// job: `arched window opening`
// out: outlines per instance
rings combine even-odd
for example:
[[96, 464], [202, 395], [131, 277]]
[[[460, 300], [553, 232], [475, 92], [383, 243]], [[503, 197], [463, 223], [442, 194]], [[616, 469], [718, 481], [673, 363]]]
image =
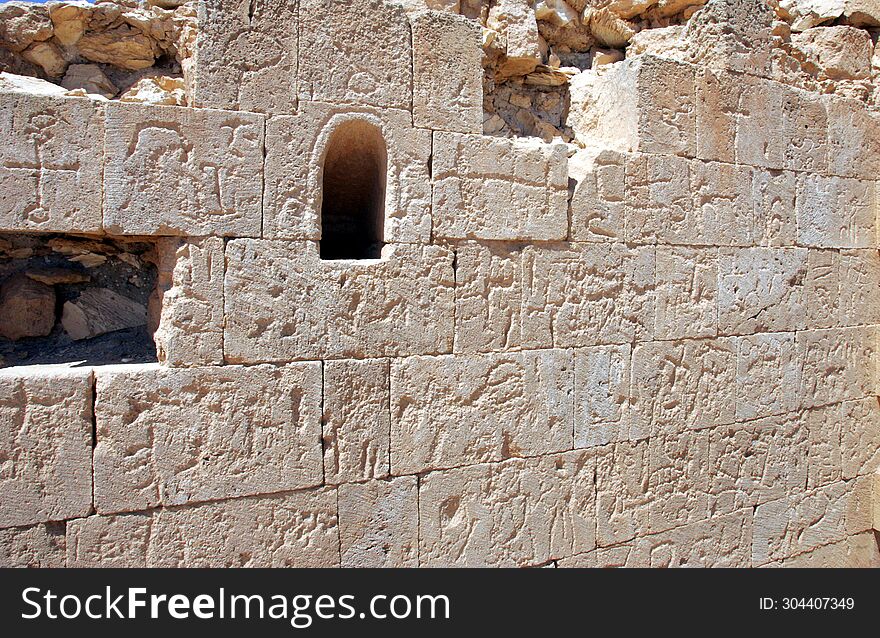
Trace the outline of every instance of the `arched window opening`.
[[330, 136], [323, 171], [320, 256], [325, 260], [352, 259], [379, 259], [383, 244], [383, 230], [387, 165], [387, 149], [381, 133], [376, 127], [366, 121], [355, 120], [342, 123]]

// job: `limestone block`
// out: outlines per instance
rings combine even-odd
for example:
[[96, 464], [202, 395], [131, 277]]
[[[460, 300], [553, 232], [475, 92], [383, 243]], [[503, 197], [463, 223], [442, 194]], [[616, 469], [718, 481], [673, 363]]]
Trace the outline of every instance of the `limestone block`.
[[99, 372], [97, 379], [95, 471], [96, 509], [102, 514], [248, 495], [271, 493], [317, 485], [322, 482], [320, 435], [321, 371], [318, 363], [279, 367], [224, 367], [193, 369], [168, 369], [155, 366], [122, 367]]
[[655, 256], [653, 247], [634, 247], [616, 244], [575, 244], [558, 246], [553, 249], [532, 246], [523, 250], [523, 267], [522, 346], [531, 348], [552, 346], [558, 348], [627, 343], [652, 338], [654, 319], [654, 282]]
[[654, 435], [662, 432], [673, 433], [735, 422], [736, 358], [736, 342], [729, 337], [709, 340], [666, 341], [638, 344], [633, 348], [632, 365], [631, 412], [634, 428]]
[[717, 249], [699, 249], [683, 247], [658, 247], [656, 258], [656, 306], [655, 339], [678, 339], [690, 337], [713, 337], [717, 335], [718, 264]]
[[840, 18], [846, 18], [847, 23], [865, 26], [877, 26], [880, 22], [880, 9], [873, 0], [787, 0], [786, 8], [792, 19], [794, 29], [801, 31]]
[[575, 448], [588, 448], [622, 440], [635, 440], [646, 437], [648, 433], [631, 429], [627, 406], [630, 390], [630, 373], [631, 345], [586, 348], [575, 350], [574, 405], [574, 436]]
[[385, 187], [384, 242], [428, 243], [431, 236], [431, 192], [429, 166], [431, 155], [431, 134], [427, 131], [413, 129], [411, 114], [402, 110], [347, 107], [312, 102], [302, 104], [297, 116], [272, 117], [268, 122], [266, 136], [266, 188], [264, 210], [264, 236], [273, 239], [320, 239], [324, 162], [335, 133], [357, 126], [373, 127], [379, 131], [385, 142], [384, 152], [387, 169]]
[[43, 97], [0, 92], [0, 231], [30, 231], [100, 233], [102, 228], [101, 177], [104, 126], [100, 109], [91, 99]]
[[455, 239], [520, 240], [564, 240], [568, 233], [568, 194], [567, 149], [563, 144], [547, 145], [533, 138], [511, 139], [438, 132], [434, 135], [433, 182], [434, 237]]
[[741, 164], [780, 170], [785, 164], [785, 139], [780, 133], [784, 128], [784, 101], [787, 88], [778, 82], [746, 75], [728, 75], [726, 81], [738, 83], [740, 88], [736, 122], [735, 149], [736, 161]]
[[796, 174], [789, 171], [777, 171], [755, 168], [752, 172], [751, 204], [755, 213], [751, 235], [753, 244], [764, 246], [790, 246], [796, 243], [797, 234], [795, 209], [796, 189]]
[[163, 238], [159, 243], [158, 285], [160, 289], [161, 317], [154, 336], [159, 360], [170, 367], [217, 365], [223, 364], [223, 313], [224, 243], [221, 238], [209, 238], [181, 240], [174, 238]]
[[739, 109], [743, 91], [743, 85], [740, 78], [722, 70], [705, 68], [697, 72], [695, 81], [696, 113], [696, 157], [707, 160], [714, 160], [730, 163], [736, 163], [736, 138], [737, 134]]
[[541, 37], [539, 33], [535, 12], [528, 0], [499, 0], [490, 7], [486, 22], [488, 28], [498, 33], [504, 34], [506, 41], [505, 56], [496, 73], [500, 79], [527, 74], [533, 71], [541, 60]]
[[263, 170], [263, 120], [261, 116], [221, 111], [123, 103], [107, 104], [106, 141], [107, 154], [104, 178], [105, 227], [113, 234], [200, 236], [211, 234], [225, 236], [260, 235]]
[[336, 484], [386, 477], [390, 470], [390, 366], [388, 360], [346, 360], [324, 362], [323, 399], [323, 415], [322, 419], [325, 479], [327, 483]]
[[709, 430], [687, 432], [683, 434], [662, 434], [651, 438], [648, 445], [649, 463], [649, 476], [648, 485], [652, 499], [648, 508], [649, 518], [648, 532], [659, 532], [708, 518], [709, 456]]
[[627, 441], [601, 448], [596, 458], [596, 482], [597, 544], [602, 548], [631, 540], [639, 533], [644, 533], [648, 526], [647, 510], [651, 500], [649, 483], [648, 440], [634, 442]]
[[419, 520], [417, 478], [412, 475], [387, 481], [371, 481], [364, 483], [339, 486], [339, 531], [341, 547], [341, 566], [364, 568], [405, 568], [418, 567], [418, 528]]
[[92, 376], [88, 370], [45, 368], [11, 368], [0, 371], [0, 456], [3, 460], [3, 471], [0, 477], [0, 528], [30, 525], [50, 521], [59, 521], [87, 514], [92, 505]]
[[792, 170], [814, 172], [826, 172], [828, 164], [828, 137], [826, 101], [812, 93], [794, 88], [784, 87], [782, 91], [782, 126], [781, 133], [783, 145], [783, 168]]
[[415, 357], [394, 361], [391, 368], [391, 465], [393, 474], [403, 474], [473, 463], [497, 461], [519, 456], [533, 456], [571, 449], [573, 426], [573, 383], [574, 367], [571, 352], [558, 350], [546, 350], [500, 354]]
[[711, 430], [709, 448], [709, 516], [719, 516], [772, 501], [803, 490], [807, 480], [807, 438], [801, 430], [802, 421], [795, 413], [760, 419], [746, 423], [720, 426]]
[[487, 464], [430, 473], [421, 480], [419, 493], [420, 531], [420, 565], [425, 566], [518, 566], [536, 564], [592, 550], [595, 546], [595, 460], [590, 452], [573, 452], [532, 459], [517, 459], [498, 464]]
[[522, 248], [518, 245], [503, 243], [487, 243], [463, 242], [456, 247], [455, 292], [455, 340], [454, 349], [456, 353], [490, 352], [517, 348], [521, 344], [523, 283], [522, 276]]
[[294, 112], [297, 104], [298, 28], [298, 0], [283, 0], [279, 2], [257, 2], [242, 0], [221, 0], [199, 3], [199, 26], [196, 44], [196, 65], [193, 92], [195, 105], [201, 107], [277, 114]]
[[840, 281], [839, 285], [840, 325], [852, 326], [863, 324], [880, 324], [880, 272], [880, 254], [875, 250], [841, 250], [840, 255]]
[[796, 337], [803, 367], [801, 378], [801, 403], [803, 407], [812, 407], [868, 397], [876, 394], [877, 330], [873, 326], [824, 330], [809, 330], [798, 332]]
[[180, 567], [339, 567], [339, 553], [335, 490], [323, 489], [318, 491], [297, 492], [281, 496], [248, 498], [161, 510], [146, 514], [130, 514], [115, 516], [93, 516], [69, 523], [68, 562], [69, 566]]
[[583, 163], [577, 153], [569, 162], [569, 174], [577, 181], [571, 199], [571, 241], [601, 242], [623, 241], [625, 236], [625, 174], [624, 155], [613, 152], [602, 152], [593, 158], [589, 158], [587, 165], [582, 167]]
[[870, 479], [873, 484], [873, 530], [880, 532], [880, 471], [877, 471]]
[[43, 337], [50, 334], [56, 322], [56, 295], [54, 289], [50, 286], [32, 279], [21, 273], [10, 277], [0, 283], [0, 338], [15, 341], [30, 337]]
[[842, 460], [841, 445], [842, 425], [841, 420], [844, 410], [844, 404], [836, 404], [807, 410], [801, 413], [800, 435], [806, 448], [807, 478], [806, 489], [814, 489], [840, 480], [842, 476]]
[[107, 288], [91, 288], [83, 291], [75, 300], [65, 302], [61, 319], [65, 331], [72, 340], [90, 339], [105, 334], [134, 327], [147, 326], [147, 307]]
[[783, 560], [783, 566], [793, 568], [875, 568], [880, 567], [880, 554], [874, 532], [864, 532], [864, 533], [849, 537], [845, 540], [819, 547], [808, 552]]
[[439, 246], [388, 245], [384, 248], [382, 261], [321, 261], [315, 243], [236, 240], [226, 246], [225, 306], [226, 310], [225, 347], [226, 360], [231, 363], [275, 362], [324, 358], [362, 358], [447, 353], [451, 351], [454, 313], [452, 252]]
[[736, 371], [736, 417], [739, 422], [798, 410], [800, 398], [797, 391], [801, 382], [801, 363], [794, 332], [760, 334], [738, 339]]
[[804, 325], [804, 312], [803, 283], [808, 273], [808, 251], [804, 249], [783, 249], [749, 248], [733, 249], [721, 248], [719, 252], [718, 316], [720, 332], [726, 334], [750, 334], [755, 332], [793, 330]]
[[7, 568], [60, 568], [65, 567], [65, 533], [64, 526], [59, 524], [41, 524], [30, 527], [18, 528], [12, 528], [0, 530], [0, 567]]
[[696, 149], [695, 69], [691, 65], [649, 55], [642, 55], [615, 65], [603, 73], [583, 72], [571, 80], [571, 124], [579, 139], [588, 144], [624, 152], [637, 152], [693, 156]]
[[844, 264], [840, 253], [835, 250], [809, 250], [807, 258], [807, 273], [803, 283], [805, 306], [801, 325], [810, 328], [824, 328], [839, 327], [845, 306], [870, 296], [870, 288], [867, 287], [847, 300], [842, 297], [845, 281], [850, 276], [854, 278], [859, 277], [858, 270], [849, 275], [842, 269], [848, 264]]
[[[866, 30], [847, 25], [833, 26], [828, 25], [817, 29], [809, 29], [801, 33], [793, 34], [791, 40], [796, 47], [807, 54], [808, 61], [817, 65], [822, 71], [825, 77], [836, 80], [868, 80], [871, 76], [871, 59], [874, 47], [870, 33]], [[876, 12], [880, 19], [880, 9]]]
[[659, 241], [672, 241], [679, 234], [678, 229], [683, 228], [686, 235], [692, 227], [693, 215], [693, 201], [690, 189], [690, 163], [683, 158], [642, 154], [630, 157], [626, 163], [626, 200], [627, 240], [651, 243]]
[[829, 163], [829, 172], [834, 175], [870, 180], [875, 180], [880, 172], [880, 114], [866, 108], [863, 102], [844, 98], [828, 97], [826, 105], [828, 115]]
[[847, 498], [845, 519], [847, 535], [857, 534], [872, 529], [873, 523], [873, 476], [861, 476], [847, 482]]
[[411, 16], [413, 51], [413, 120], [416, 127], [464, 133], [482, 133], [483, 105], [482, 30], [477, 22], [447, 12], [427, 11]]
[[876, 182], [808, 174], [799, 176], [797, 203], [798, 243], [802, 245], [835, 248], [869, 248], [877, 245]]
[[300, 0], [299, 25], [300, 34], [299, 93], [300, 99], [407, 109], [412, 108], [412, 52], [410, 26], [403, 8], [385, 0], [352, 0], [343, 4], [332, 0]]
[[[851, 479], [876, 473], [880, 466], [880, 411], [877, 400], [872, 397], [840, 404], [839, 415], [839, 424], [841, 433], [840, 446], [842, 461], [842, 475], [844, 479]], [[875, 508], [880, 506], [879, 500]]]

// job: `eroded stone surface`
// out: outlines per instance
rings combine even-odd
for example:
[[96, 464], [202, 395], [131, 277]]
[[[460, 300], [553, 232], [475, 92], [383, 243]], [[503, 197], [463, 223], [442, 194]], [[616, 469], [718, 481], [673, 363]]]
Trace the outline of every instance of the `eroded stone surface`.
[[64, 524], [41, 524], [30, 527], [18, 528], [12, 528], [0, 530], [0, 565], [4, 568], [59, 568], [65, 566], [65, 547], [66, 543], [65, 528]]
[[370, 481], [365, 483], [344, 485], [339, 488], [339, 525], [342, 567], [375, 568], [409, 568], [418, 566], [418, 532], [419, 520], [417, 486], [417, 477], [408, 476], [396, 478], [390, 481]]

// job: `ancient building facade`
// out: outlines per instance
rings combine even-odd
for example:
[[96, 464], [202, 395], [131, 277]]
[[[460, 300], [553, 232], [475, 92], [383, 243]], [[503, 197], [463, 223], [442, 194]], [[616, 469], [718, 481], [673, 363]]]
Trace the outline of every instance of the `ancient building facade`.
[[0, 486], [0, 563], [7, 566], [868, 566], [880, 564], [880, 407], [878, 403], [880, 104], [880, 7], [870, 0], [569, 0], [565, 1], [317, 0], [108, 1], [0, 4]]

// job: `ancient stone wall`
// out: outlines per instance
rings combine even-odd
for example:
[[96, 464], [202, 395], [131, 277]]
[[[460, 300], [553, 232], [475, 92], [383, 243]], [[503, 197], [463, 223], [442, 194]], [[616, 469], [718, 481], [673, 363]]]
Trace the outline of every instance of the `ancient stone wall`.
[[286, 0], [0, 3], [0, 480], [0, 564], [23, 566], [880, 566], [880, 406], [878, 402], [880, 106], [880, 7], [873, 0]]

